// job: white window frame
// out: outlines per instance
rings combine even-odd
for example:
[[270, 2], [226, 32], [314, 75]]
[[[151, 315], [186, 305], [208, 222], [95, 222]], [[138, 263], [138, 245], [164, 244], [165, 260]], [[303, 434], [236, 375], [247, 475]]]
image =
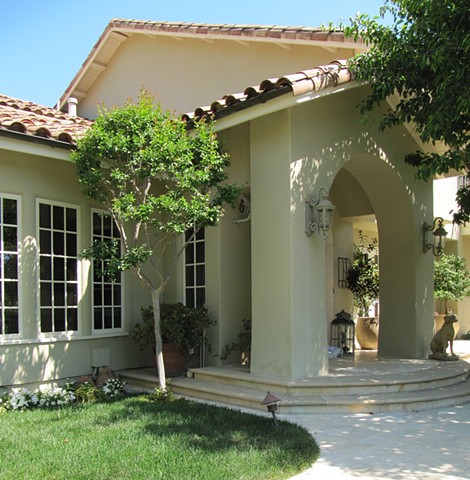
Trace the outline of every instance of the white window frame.
[[[204, 235], [202, 239], [197, 239], [197, 233], [187, 245], [184, 254], [184, 293], [185, 305], [188, 305], [188, 292], [191, 289], [194, 305], [189, 304], [191, 306], [195, 307], [204, 305], [206, 301], [206, 237], [207, 231], [203, 227], [200, 229], [204, 231]], [[197, 244], [203, 244], [204, 252], [204, 261], [197, 261]], [[204, 283], [198, 284], [197, 279], [197, 267], [204, 267]], [[204, 290], [204, 302], [198, 306], [197, 299], [197, 290], [199, 289]], [[193, 262], [187, 262], [187, 250], [193, 248]], [[192, 279], [193, 285], [188, 285], [188, 268], [193, 268]], [[184, 240], [186, 241], [186, 232]]]
[[[37, 258], [37, 322], [39, 338], [68, 338], [80, 336], [82, 331], [81, 312], [80, 305], [82, 298], [82, 284], [81, 280], [82, 274], [82, 262], [80, 261], [79, 254], [81, 250], [81, 214], [79, 205], [42, 198], [36, 198], [36, 233], [38, 253]], [[41, 290], [40, 285], [41, 279], [40, 266], [41, 256], [49, 255], [52, 260], [54, 257], [52, 250], [50, 254], [41, 253], [40, 248], [40, 204], [47, 204], [53, 209], [54, 206], [73, 209], [76, 211], [76, 229], [77, 243], [76, 247], [77, 251], [77, 278], [76, 283], [77, 303], [76, 307], [77, 311], [77, 330], [69, 330], [46, 332], [41, 331], [41, 312], [43, 308], [41, 304]], [[52, 273], [51, 284], [54, 285], [53, 271]], [[67, 286], [67, 279], [64, 279], [65, 291]], [[66, 261], [68, 256], [63, 254], [63, 257]], [[65, 303], [64, 308], [67, 314], [67, 306]], [[51, 232], [55, 231], [51, 223]], [[67, 317], [65, 317], [66, 325], [67, 327]], [[53, 222], [53, 214], [50, 221]], [[63, 232], [66, 233], [66, 225]], [[51, 250], [54, 248], [51, 242]], [[54, 304], [50, 308], [54, 310]], [[52, 318], [52, 323], [54, 326], [54, 321]]]
[[[91, 320], [92, 334], [95, 335], [99, 334], [101, 335], [111, 333], [124, 332], [124, 272], [121, 273], [120, 292], [121, 301], [119, 306], [121, 310], [121, 327], [104, 328], [95, 328], [95, 281], [93, 260], [91, 260], [90, 272], [91, 276]], [[93, 244], [94, 238], [94, 222], [93, 215], [96, 214], [110, 216], [113, 223], [113, 219], [109, 211], [101, 209], [92, 208], [90, 216], [90, 236], [91, 244]], [[111, 308], [116, 308], [114, 301], [114, 290], [112, 293], [112, 303]], [[102, 304], [102, 308], [105, 309], [104, 300], [103, 298]], [[104, 324], [104, 315], [103, 317], [103, 326]], [[114, 323], [114, 315], [113, 317], [113, 325]], [[101, 233], [101, 239], [103, 234]]]
[[[4, 313], [3, 307], [0, 313], [0, 322], [2, 322], [2, 332], [0, 335], [0, 340], [8, 340], [21, 338], [22, 332], [22, 294], [21, 263], [22, 214], [21, 196], [17, 195], [5, 193], [0, 193], [0, 200], [3, 205], [3, 199], [15, 200], [17, 205], [17, 239], [16, 252], [12, 252], [8, 251], [8, 253], [12, 253], [17, 255], [17, 273], [18, 295], [18, 306], [16, 307], [18, 314], [18, 333], [10, 334], [5, 334]], [[3, 303], [5, 298], [4, 293], [4, 266], [3, 259], [5, 254], [2, 243], [0, 246], [0, 259], [1, 267], [0, 280], [1, 298]], [[3, 217], [0, 217], [0, 227], [3, 228]], [[3, 216], [3, 207], [0, 212]]]

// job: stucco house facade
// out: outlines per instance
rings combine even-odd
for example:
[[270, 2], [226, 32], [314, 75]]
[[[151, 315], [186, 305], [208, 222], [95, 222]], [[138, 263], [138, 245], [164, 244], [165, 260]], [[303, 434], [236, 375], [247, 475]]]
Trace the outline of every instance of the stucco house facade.
[[[340, 33], [303, 28], [182, 24], [112, 20], [57, 105], [71, 115], [49, 108], [40, 113], [30, 104], [31, 124], [27, 124], [27, 105], [0, 97], [0, 114], [8, 108], [19, 111], [21, 118], [0, 122], [0, 190], [3, 212], [3, 238], [16, 227], [17, 245], [2, 243], [2, 295], [15, 283], [18, 293], [11, 305], [3, 304], [0, 338], [1, 386], [48, 381], [89, 373], [92, 367], [108, 365], [117, 370], [151, 364], [150, 352], [140, 352], [129, 335], [142, 307], [151, 302], [129, 273], [116, 285], [107, 285], [94, 278], [92, 266], [77, 254], [94, 236], [113, 236], [113, 228], [101, 206], [90, 203], [81, 193], [68, 155], [74, 138], [89, 125], [82, 117], [95, 118], [100, 102], [110, 107], [136, 97], [142, 87], [156, 95], [162, 106], [188, 118], [213, 114], [218, 134], [231, 157], [230, 180], [244, 185], [244, 211], [228, 209], [219, 226], [207, 229], [180, 264], [164, 297], [167, 302], [205, 303], [217, 325], [206, 332], [216, 354], [237, 337], [244, 317], [252, 319], [251, 373], [296, 380], [327, 374], [329, 325], [339, 310], [351, 311], [351, 293], [339, 285], [338, 258], [352, 258], [354, 231], [358, 228], [377, 232], [380, 248], [380, 355], [405, 358], [426, 358], [433, 330], [432, 254], [422, 252], [423, 222], [433, 222], [433, 184], [415, 180], [415, 171], [402, 160], [406, 153], [423, 147], [405, 126], [381, 133], [376, 122], [362, 123], [357, 106], [367, 94], [368, 87], [352, 80], [343, 60], [365, 47], [346, 40]], [[335, 207], [332, 225], [322, 234], [306, 234], [307, 203], [323, 193]], [[50, 132], [39, 138], [38, 124], [46, 116], [57, 121], [61, 137]], [[15, 277], [5, 276], [14, 255], [18, 258]], [[206, 355], [205, 365], [221, 365], [218, 356]], [[10, 318], [19, 318], [12, 330]]]

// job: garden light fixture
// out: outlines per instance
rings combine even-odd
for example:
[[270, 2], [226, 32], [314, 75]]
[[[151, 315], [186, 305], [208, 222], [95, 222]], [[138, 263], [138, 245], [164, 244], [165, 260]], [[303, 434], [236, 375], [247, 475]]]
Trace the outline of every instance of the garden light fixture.
[[[423, 228], [423, 249], [424, 253], [432, 249], [433, 254], [436, 256], [441, 256], [445, 247], [447, 232], [444, 227], [443, 224], [444, 221], [442, 217], [436, 217], [431, 225], [424, 221]], [[433, 243], [428, 243], [427, 238], [428, 232], [432, 232], [433, 236]]]
[[327, 198], [329, 192], [327, 188], [321, 187], [318, 192], [317, 200], [307, 200], [305, 203], [306, 210], [305, 211], [305, 232], [308, 237], [316, 230], [322, 239], [327, 239], [328, 231], [331, 228], [333, 219], [333, 214], [335, 207]]
[[277, 421], [275, 413], [276, 412], [278, 408], [278, 404], [281, 400], [279, 398], [272, 394], [268, 391], [266, 396], [262, 402], [261, 404], [266, 406], [269, 412], [273, 413], [272, 414], [275, 425], [277, 426]]

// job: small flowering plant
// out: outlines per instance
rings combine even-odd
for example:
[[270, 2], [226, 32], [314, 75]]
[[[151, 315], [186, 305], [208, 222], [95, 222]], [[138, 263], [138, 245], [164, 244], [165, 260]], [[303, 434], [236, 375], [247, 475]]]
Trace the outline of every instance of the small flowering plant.
[[10, 397], [6, 408], [8, 409], [21, 411], [30, 408], [37, 406], [39, 402], [39, 399], [37, 393], [30, 393], [27, 389], [23, 388], [13, 392]]
[[39, 406], [44, 407], [50, 407], [61, 406], [73, 403], [76, 398], [72, 391], [59, 387], [51, 387], [41, 388], [40, 386], [39, 393]]
[[122, 395], [124, 391], [125, 383], [125, 382], [118, 378], [111, 378], [106, 381], [106, 382], [102, 388], [104, 394], [108, 397], [116, 397]]
[[121, 396], [124, 392], [125, 382], [117, 378], [111, 378], [101, 387], [87, 383], [82, 384], [78, 384], [74, 382], [67, 382], [64, 387], [46, 385], [40, 386], [37, 391], [32, 392], [25, 388], [18, 389], [0, 395], [0, 413], [7, 411], [22, 411], [33, 408], [56, 408], [80, 402], [85, 403], [96, 401], [104, 397], [115, 398]]

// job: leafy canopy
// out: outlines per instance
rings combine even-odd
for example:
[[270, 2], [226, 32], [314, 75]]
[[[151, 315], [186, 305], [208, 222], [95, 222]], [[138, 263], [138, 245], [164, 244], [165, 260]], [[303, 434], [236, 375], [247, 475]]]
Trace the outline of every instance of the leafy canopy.
[[[447, 149], [443, 154], [416, 152], [407, 155], [406, 161], [417, 168], [417, 177], [426, 180], [437, 174], [444, 174], [453, 169], [470, 173], [469, 130], [470, 78], [470, 10], [468, 0], [386, 0], [380, 12], [382, 18], [389, 14], [393, 19], [392, 26], [382, 25], [378, 19], [360, 13], [344, 30], [346, 35], [356, 38], [361, 37], [371, 49], [355, 57], [351, 62], [351, 69], [358, 79], [366, 80], [371, 86], [371, 93], [361, 106], [362, 113], [366, 116], [373, 109], [395, 93], [399, 95], [398, 103], [381, 117], [381, 129], [411, 121], [423, 142], [442, 142]], [[456, 195], [460, 210], [454, 216], [454, 220], [460, 223], [470, 220], [470, 190], [465, 188]]]
[[[120, 241], [96, 241], [82, 254], [87, 258], [98, 260], [104, 266], [102, 274], [112, 278], [118, 271], [131, 270], [151, 293], [154, 318], [155, 347], [160, 388], [166, 390], [166, 380], [162, 349], [160, 298], [184, 249], [201, 227], [215, 225], [223, 213], [223, 202], [234, 203], [239, 194], [239, 188], [225, 183], [227, 177], [225, 170], [229, 163], [229, 156], [221, 150], [211, 123], [195, 122], [190, 132], [184, 122], [163, 111], [148, 93], [142, 92], [137, 103], [130, 103], [112, 110], [102, 109], [92, 126], [78, 142], [77, 150], [72, 153], [72, 159], [75, 163], [79, 182], [87, 196], [99, 202], [109, 210], [120, 234]], [[187, 230], [193, 233], [180, 242]]]
[[[135, 269], [141, 274], [140, 265], [155, 255], [161, 257], [166, 247], [188, 229], [215, 225], [223, 213], [224, 201], [234, 202], [238, 192], [235, 186], [225, 184], [226, 176], [225, 170], [229, 163], [229, 156], [221, 150], [211, 124], [203, 121], [195, 123], [193, 131], [188, 131], [186, 124], [161, 108], [148, 93], [142, 92], [137, 103], [128, 103], [124, 106], [109, 110], [102, 108], [92, 126], [78, 143], [78, 149], [72, 153], [72, 159], [76, 164], [78, 179], [87, 196], [98, 201], [109, 209], [119, 229], [124, 246], [122, 256], [119, 245], [106, 242], [97, 242], [84, 254], [90, 257], [106, 259], [107, 274], [117, 270]], [[152, 265], [161, 273], [161, 263], [153, 261]]]
[[461, 301], [466, 297], [470, 296], [470, 272], [467, 270], [465, 258], [454, 255], [449, 255], [443, 254], [439, 259], [434, 262], [434, 297], [438, 300], [444, 302], [444, 311], [447, 311], [447, 301]]
[[347, 279], [349, 288], [353, 295], [353, 303], [358, 308], [358, 312], [361, 317], [366, 315], [371, 304], [379, 298], [379, 270], [376, 258], [378, 246], [377, 245], [377, 239], [370, 240], [359, 230], [359, 243], [354, 243], [354, 257], [352, 265], [348, 272]]

